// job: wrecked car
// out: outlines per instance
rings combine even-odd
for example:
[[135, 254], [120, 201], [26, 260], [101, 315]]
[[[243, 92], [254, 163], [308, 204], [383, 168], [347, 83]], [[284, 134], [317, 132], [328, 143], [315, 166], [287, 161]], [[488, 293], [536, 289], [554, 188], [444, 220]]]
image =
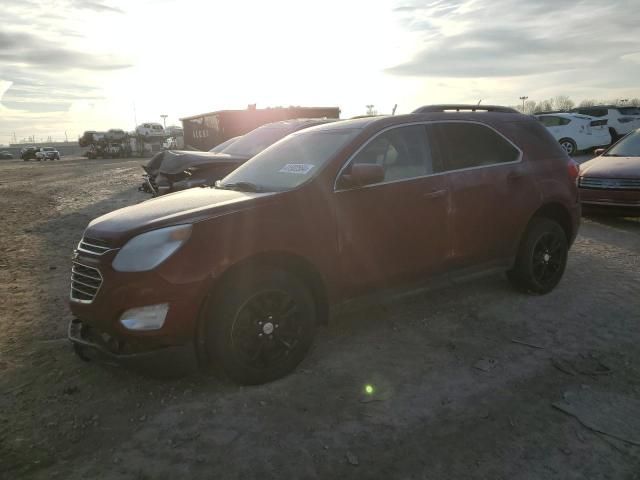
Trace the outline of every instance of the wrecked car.
[[199, 186], [211, 185], [260, 152], [291, 133], [314, 126], [335, 121], [334, 119], [294, 119], [271, 123], [257, 128], [232, 142], [222, 152], [175, 151], [171, 150], [160, 152], [153, 157], [143, 168], [146, 172], [143, 176], [143, 183], [140, 189], [155, 196]]

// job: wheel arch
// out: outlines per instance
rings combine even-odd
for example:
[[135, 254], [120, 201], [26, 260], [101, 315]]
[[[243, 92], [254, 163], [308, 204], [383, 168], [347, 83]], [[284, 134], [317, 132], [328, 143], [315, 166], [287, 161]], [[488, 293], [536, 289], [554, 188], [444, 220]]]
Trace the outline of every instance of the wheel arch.
[[560, 203], [556, 202], [550, 202], [542, 206], [534, 213], [529, 222], [534, 218], [540, 218], [538, 217], [548, 218], [557, 222], [558, 222], [564, 231], [568, 242], [570, 245], [575, 237], [575, 234], [571, 215], [568, 209]]
[[244, 259], [225, 270], [213, 283], [210, 293], [211, 298], [215, 295], [225, 283], [246, 275], [251, 275], [251, 272], [261, 268], [271, 268], [290, 272], [305, 283], [313, 296], [316, 306], [318, 317], [318, 323], [327, 324], [329, 315], [329, 299], [326, 284], [321, 274], [310, 261], [301, 256], [286, 252], [275, 252], [261, 252]]

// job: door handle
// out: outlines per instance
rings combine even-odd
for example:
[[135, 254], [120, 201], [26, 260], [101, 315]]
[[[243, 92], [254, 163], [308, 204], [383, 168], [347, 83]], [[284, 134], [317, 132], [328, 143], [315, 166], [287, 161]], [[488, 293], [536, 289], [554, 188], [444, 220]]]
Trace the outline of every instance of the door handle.
[[446, 194], [446, 190], [442, 189], [443, 190], [439, 190], [427, 192], [423, 194], [423, 197], [428, 198], [438, 198], [443, 196]]

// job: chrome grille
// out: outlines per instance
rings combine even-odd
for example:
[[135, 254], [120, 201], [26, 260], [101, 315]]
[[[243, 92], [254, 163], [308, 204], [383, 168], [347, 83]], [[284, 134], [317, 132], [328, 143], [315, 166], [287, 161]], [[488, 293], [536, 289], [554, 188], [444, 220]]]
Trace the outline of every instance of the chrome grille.
[[71, 287], [70, 298], [75, 301], [82, 303], [91, 303], [95, 298], [102, 283], [102, 277], [99, 271], [95, 268], [84, 265], [73, 261], [71, 277]]
[[579, 183], [580, 187], [594, 189], [611, 189], [634, 190], [640, 190], [640, 179], [625, 179], [605, 178], [585, 177], [581, 177]]
[[80, 251], [96, 255], [102, 255], [112, 250], [113, 250], [106, 242], [99, 240], [87, 237], [83, 237], [78, 245], [77, 249]]

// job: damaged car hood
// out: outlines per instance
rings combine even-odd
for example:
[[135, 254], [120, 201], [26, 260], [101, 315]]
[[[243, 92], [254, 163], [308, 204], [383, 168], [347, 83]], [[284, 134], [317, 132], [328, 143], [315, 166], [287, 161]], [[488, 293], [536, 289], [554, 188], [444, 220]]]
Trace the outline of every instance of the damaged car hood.
[[238, 165], [244, 162], [250, 158], [245, 156], [235, 156], [219, 153], [188, 151], [178, 151], [169, 150], [159, 153], [152, 158], [144, 168], [146, 172], [153, 176], [159, 173], [170, 175], [178, 174], [188, 169], [212, 164], [225, 165]]

